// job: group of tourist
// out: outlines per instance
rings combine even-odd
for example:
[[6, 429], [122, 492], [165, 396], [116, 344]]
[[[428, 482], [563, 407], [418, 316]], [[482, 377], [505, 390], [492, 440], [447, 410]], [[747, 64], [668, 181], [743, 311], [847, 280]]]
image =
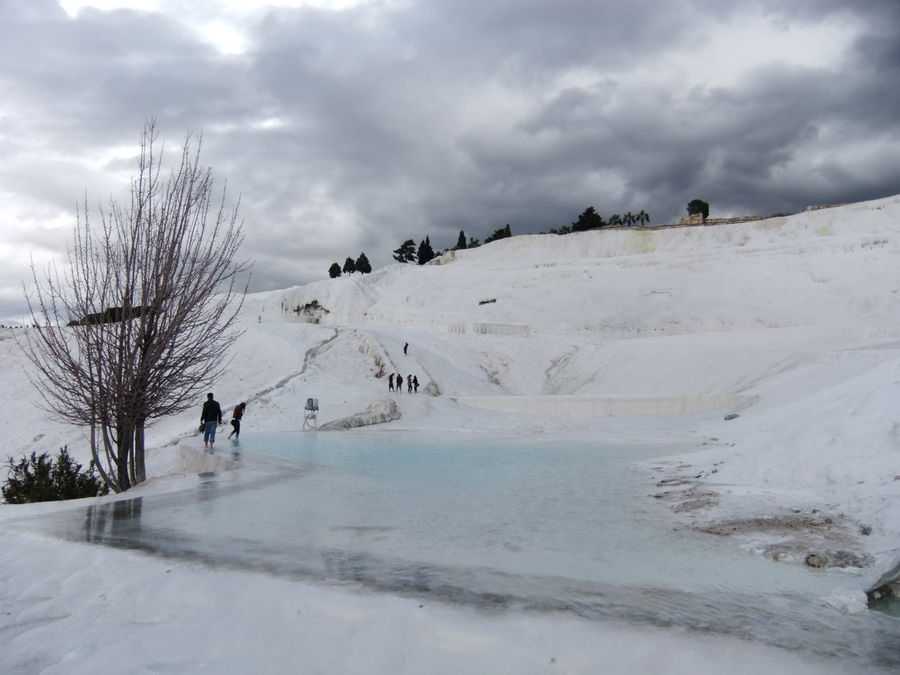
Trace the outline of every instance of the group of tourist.
[[[404, 384], [404, 378], [402, 374], [398, 373], [397, 374], [391, 373], [389, 376], [389, 391], [398, 393], [402, 392]], [[410, 374], [406, 376], [406, 385], [408, 393], [417, 393], [419, 384], [417, 376]], [[403, 350], [404, 356], [408, 354], [409, 343], [408, 342], [403, 345]]]
[[[389, 391], [399, 393], [403, 391], [404, 381], [403, 375], [399, 373], [395, 374], [391, 373], [389, 376]], [[411, 374], [406, 376], [406, 385], [408, 393], [417, 393], [419, 384], [417, 376]]]

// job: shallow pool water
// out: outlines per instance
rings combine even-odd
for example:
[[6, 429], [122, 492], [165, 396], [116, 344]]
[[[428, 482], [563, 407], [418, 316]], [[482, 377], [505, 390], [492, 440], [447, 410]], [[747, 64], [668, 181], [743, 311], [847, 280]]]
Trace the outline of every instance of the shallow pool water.
[[900, 624], [893, 618], [868, 612], [851, 616], [826, 606], [821, 598], [855, 583], [849, 573], [778, 563], [742, 551], [729, 540], [674, 527], [665, 506], [653, 500], [650, 478], [633, 463], [683, 449], [586, 443], [553, 438], [501, 439], [462, 434], [441, 437], [383, 432], [312, 432], [304, 434], [246, 435], [238, 445], [221, 444], [217, 452], [234, 453], [242, 466], [266, 470], [262, 480], [240, 480], [241, 471], [205, 476], [197, 491], [132, 499], [42, 518], [40, 527], [58, 535], [332, 583], [352, 583], [375, 589], [490, 607], [571, 612], [593, 619], [611, 618], [735, 634], [773, 644], [866, 663], [900, 665]]
[[[387, 557], [454, 566], [488, 568], [511, 574], [553, 575], [582, 580], [695, 589], [723, 588], [732, 591], [802, 591], [825, 594], [847, 579], [845, 574], [813, 571], [748, 555], [715, 537], [672, 528], [664, 507], [648, 496], [654, 490], [645, 473], [631, 468], [635, 461], [661, 455], [665, 447], [627, 447], [545, 440], [494, 440], [462, 435], [452, 438], [418, 438], [400, 435], [311, 433], [264, 436], [241, 442], [247, 447], [295, 460], [303, 475], [265, 490], [268, 528], [293, 541]], [[222, 503], [224, 528], [250, 529], [257, 517], [260, 495], [245, 492]]]

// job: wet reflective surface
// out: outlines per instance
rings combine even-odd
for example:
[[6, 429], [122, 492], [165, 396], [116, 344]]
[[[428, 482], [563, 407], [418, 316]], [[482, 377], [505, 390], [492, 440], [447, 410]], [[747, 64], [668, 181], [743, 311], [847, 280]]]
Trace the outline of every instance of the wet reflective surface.
[[636, 460], [658, 456], [666, 449], [562, 443], [553, 440], [502, 442], [460, 437], [451, 440], [392, 434], [314, 433], [247, 437], [237, 445], [216, 450], [236, 453], [240, 464], [254, 469], [201, 476], [197, 489], [172, 494], [126, 499], [29, 519], [23, 526], [64, 538], [142, 550], [149, 553], [315, 581], [360, 585], [373, 590], [416, 595], [491, 608], [538, 611], [568, 611], [593, 620], [612, 618], [662, 626], [675, 625], [698, 631], [725, 633], [860, 664], [900, 666], [900, 620], [874, 612], [851, 615], [827, 607], [820, 599], [838, 588], [854, 586], [851, 574], [777, 563], [739, 551], [731, 541], [671, 528], [663, 507], [647, 496], [652, 490], [645, 474], [628, 468]]

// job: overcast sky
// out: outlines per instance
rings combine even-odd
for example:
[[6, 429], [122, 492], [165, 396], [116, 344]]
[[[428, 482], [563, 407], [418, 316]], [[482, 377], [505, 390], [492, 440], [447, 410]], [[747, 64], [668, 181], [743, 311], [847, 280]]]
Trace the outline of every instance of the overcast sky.
[[460, 230], [480, 240], [507, 223], [516, 235], [569, 225], [589, 205], [604, 216], [645, 209], [655, 225], [679, 220], [691, 198], [705, 199], [714, 217], [793, 212], [812, 204], [860, 201], [900, 193], [900, 0], [327, 0], [264, 2], [197, 0], [0, 0], [0, 321], [21, 316], [30, 257], [41, 267], [64, 252], [75, 224], [76, 202], [126, 201], [144, 121], [155, 116], [161, 137], [175, 150], [189, 132], [204, 134], [203, 159], [240, 203], [246, 238], [242, 255], [255, 261], [252, 290], [281, 288], [327, 277], [329, 264], [365, 253], [376, 268], [393, 262], [391, 252], [405, 240], [429, 238], [436, 251], [454, 245]]

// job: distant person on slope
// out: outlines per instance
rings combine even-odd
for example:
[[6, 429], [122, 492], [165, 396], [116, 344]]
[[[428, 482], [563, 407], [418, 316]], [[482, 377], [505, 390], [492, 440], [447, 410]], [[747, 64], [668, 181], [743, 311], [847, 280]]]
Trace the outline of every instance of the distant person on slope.
[[394, 391], [394, 377], [395, 377], [393, 373], [391, 373], [389, 377], [389, 391], [392, 392]]
[[206, 402], [204, 403], [201, 416], [201, 422], [204, 426], [204, 447], [212, 449], [214, 444], [217, 424], [222, 424], [222, 415], [221, 408], [218, 402], [214, 400], [214, 393], [208, 393]]
[[241, 402], [235, 407], [233, 411], [231, 423], [233, 430], [228, 436], [229, 440], [234, 434], [235, 440], [239, 439], [241, 420], [246, 407], [246, 402]]

